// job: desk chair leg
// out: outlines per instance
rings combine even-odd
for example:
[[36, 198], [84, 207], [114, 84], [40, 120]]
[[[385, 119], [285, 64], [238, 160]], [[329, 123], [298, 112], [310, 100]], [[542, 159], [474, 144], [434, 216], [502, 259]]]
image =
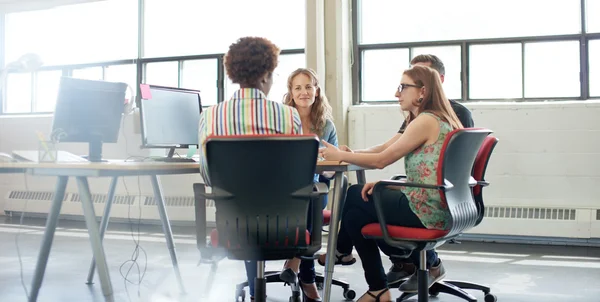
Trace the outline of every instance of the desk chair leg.
[[357, 181], [358, 184], [366, 184], [366, 180], [365, 171], [363, 170], [358, 170], [360, 171], [356, 171]]
[[98, 267], [98, 273], [102, 289], [104, 296], [111, 297], [113, 293], [109, 272], [103, 247], [96, 219], [93, 202], [88, 181], [86, 177], [77, 177], [77, 181], [78, 189], [86, 223], [92, 248], [94, 259]]
[[426, 250], [420, 250], [420, 265], [419, 269], [417, 273], [418, 281], [418, 302], [428, 302], [429, 293], [428, 274], [426, 256]]
[[[113, 177], [110, 184], [108, 192], [107, 200], [105, 204], [105, 207], [102, 219], [100, 225], [100, 237], [101, 241], [102, 241], [108, 225], [110, 217], [111, 208], [114, 201], [115, 193], [118, 180], [118, 177]], [[94, 259], [92, 259], [88, 275], [86, 284], [93, 284], [93, 280], [95, 269], [96, 264]]]
[[331, 211], [331, 218], [329, 227], [329, 231], [326, 260], [324, 273], [323, 302], [329, 302], [331, 293], [333, 273], [334, 269], [338, 230], [342, 207], [344, 202], [343, 197], [348, 183], [344, 181], [344, 176], [343, 172], [336, 172], [334, 178], [335, 185], [332, 199], [333, 201]]
[[254, 294], [255, 302], [266, 302], [266, 289], [265, 268], [264, 261], [257, 261], [257, 275], [255, 281], [255, 292]]
[[68, 176], [60, 176], [58, 178], [50, 211], [49, 211], [41, 247], [39, 252], [36, 266], [30, 293], [29, 302], [37, 301], [37, 297], [42, 283], [49, 255], [62, 204], [65, 196], [65, 192], [68, 180]]
[[175, 273], [175, 275], [179, 285], [181, 293], [185, 295], [185, 290], [182, 279], [180, 271], [178, 266], [178, 262], [174, 244], [173, 240], [173, 236], [170, 224], [166, 210], [166, 207], [160, 183], [157, 175], [152, 175], [150, 177], [158, 210], [162, 224], [163, 230], [169, 251]]

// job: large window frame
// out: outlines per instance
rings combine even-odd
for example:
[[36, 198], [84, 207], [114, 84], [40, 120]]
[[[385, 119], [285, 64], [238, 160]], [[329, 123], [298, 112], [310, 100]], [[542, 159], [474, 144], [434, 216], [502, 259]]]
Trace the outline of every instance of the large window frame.
[[[462, 102], [495, 101], [500, 99], [475, 99], [469, 97], [469, 48], [473, 45], [513, 43], [520, 43], [522, 64], [521, 72], [522, 80], [522, 98], [506, 99], [519, 102], [532, 101], [548, 101], [577, 100], [600, 99], [600, 96], [590, 96], [589, 50], [588, 41], [600, 39], [600, 33], [586, 33], [586, 0], [580, 0], [581, 19], [581, 32], [577, 34], [543, 36], [476, 39], [433, 41], [392, 43], [360, 44], [360, 2], [366, 0], [353, 0], [352, 5], [352, 44], [355, 61], [352, 67], [352, 92], [354, 105], [367, 104], [388, 104], [397, 102], [392, 100], [363, 101], [363, 56], [365, 51], [374, 50], [409, 49], [409, 58], [413, 58], [412, 47], [461, 46], [461, 98], [456, 100]], [[580, 97], [559, 97], [529, 98], [525, 97], [525, 44], [533, 42], [556, 42], [559, 41], [579, 41], [580, 67]]]
[[[144, 43], [143, 39], [144, 35], [144, 0], [138, 0], [137, 28], [137, 57], [129, 59], [89, 63], [61, 65], [43, 66], [36, 71], [31, 73], [31, 85], [32, 89], [31, 98], [31, 108], [30, 112], [9, 113], [4, 111], [8, 87], [0, 92], [0, 116], [5, 115], [15, 116], [22, 115], [51, 114], [54, 112], [47, 112], [35, 111], [36, 94], [35, 90], [37, 78], [36, 73], [46, 71], [62, 71], [62, 76], [72, 76], [74, 70], [92, 67], [103, 67], [103, 78], [106, 78], [105, 68], [118, 65], [133, 64], [136, 68], [136, 87], [131, 87], [135, 94], [135, 99], [136, 105], [140, 103], [140, 84], [144, 82], [146, 69], [146, 65], [150, 63], [165, 62], [178, 62], [178, 87], [181, 87], [182, 83], [183, 64], [185, 61], [211, 59], [217, 59], [217, 64], [216, 68], [217, 78], [217, 103], [223, 102], [226, 98], [225, 94], [226, 76], [223, 61], [225, 53], [161, 57], [144, 57], [143, 52]], [[0, 49], [5, 50], [5, 35], [5, 14], [0, 13]], [[296, 49], [281, 49], [280, 56], [295, 54], [305, 54], [305, 48], [300, 48]], [[0, 66], [5, 66], [5, 51], [0, 54]], [[203, 107], [211, 106], [203, 104]]]

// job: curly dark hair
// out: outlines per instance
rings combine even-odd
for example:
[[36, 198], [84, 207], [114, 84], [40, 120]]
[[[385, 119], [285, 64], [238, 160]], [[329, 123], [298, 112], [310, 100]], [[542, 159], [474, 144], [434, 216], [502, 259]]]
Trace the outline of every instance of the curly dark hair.
[[260, 37], [243, 37], [231, 44], [227, 53], [224, 57], [225, 68], [228, 76], [232, 82], [240, 85], [249, 86], [257, 84], [264, 75], [272, 73], [277, 66], [280, 49], [268, 39]]

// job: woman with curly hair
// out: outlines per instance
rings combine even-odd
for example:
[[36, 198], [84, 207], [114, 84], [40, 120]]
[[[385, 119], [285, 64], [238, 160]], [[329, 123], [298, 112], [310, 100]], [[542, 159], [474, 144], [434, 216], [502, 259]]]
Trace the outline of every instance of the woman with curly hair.
[[[318, 77], [313, 69], [299, 68], [290, 74], [288, 78], [287, 85], [288, 91], [284, 97], [283, 103], [292, 107], [296, 108], [299, 113], [302, 124], [303, 133], [312, 133], [317, 135], [323, 140], [333, 145], [337, 146], [338, 142], [335, 125], [332, 121], [332, 110], [325, 95], [319, 85]], [[295, 258], [286, 262], [284, 270], [280, 273], [280, 278], [285, 281], [290, 283], [294, 283], [298, 276], [304, 295], [310, 301], [319, 301], [319, 294], [315, 285], [315, 279], [314, 260], [310, 260]], [[325, 172], [323, 175], [315, 174], [315, 182], [323, 182], [328, 186], [333, 173]], [[327, 201], [327, 196], [324, 196], [322, 208], [326, 207]]]
[[[205, 147], [207, 138], [212, 135], [222, 136], [239, 135], [302, 134], [301, 120], [297, 110], [290, 106], [268, 100], [267, 96], [273, 84], [273, 73], [278, 64], [279, 48], [267, 39], [258, 37], [243, 37], [231, 45], [224, 59], [226, 72], [233, 83], [239, 84], [240, 89], [234, 92], [230, 99], [204, 110], [201, 115], [199, 129], [199, 137], [202, 150], [200, 160], [201, 173], [206, 185], [210, 186], [209, 174], [207, 170]], [[254, 283], [257, 272], [257, 262], [245, 261], [251, 300], [254, 300]]]

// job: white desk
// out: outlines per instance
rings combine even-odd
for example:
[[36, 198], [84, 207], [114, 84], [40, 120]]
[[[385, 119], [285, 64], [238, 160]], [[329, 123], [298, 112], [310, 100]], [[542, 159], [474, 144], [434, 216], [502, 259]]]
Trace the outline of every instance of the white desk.
[[[39, 253], [30, 293], [29, 302], [36, 301], [43, 279], [56, 227], [69, 177], [76, 178], [82, 206], [93, 252], [93, 258], [88, 277], [88, 285], [92, 281], [96, 263], [103, 294], [109, 301], [113, 300], [113, 292], [102, 242], [103, 237], [109, 220], [111, 206], [114, 198], [118, 177], [127, 176], [150, 176], [156, 201], [166, 240], [175, 273], [181, 292], [185, 292], [177, 260], [170, 223], [166, 211], [163, 194], [158, 175], [191, 174], [199, 173], [199, 165], [195, 163], [132, 162], [116, 161], [98, 163], [84, 162], [62, 163], [30, 163], [26, 162], [8, 163], [0, 163], [0, 173], [26, 173], [39, 176], [54, 176], [58, 178]], [[97, 225], [88, 181], [88, 177], [111, 177], [112, 179], [109, 189], [108, 196], [100, 226]]]

